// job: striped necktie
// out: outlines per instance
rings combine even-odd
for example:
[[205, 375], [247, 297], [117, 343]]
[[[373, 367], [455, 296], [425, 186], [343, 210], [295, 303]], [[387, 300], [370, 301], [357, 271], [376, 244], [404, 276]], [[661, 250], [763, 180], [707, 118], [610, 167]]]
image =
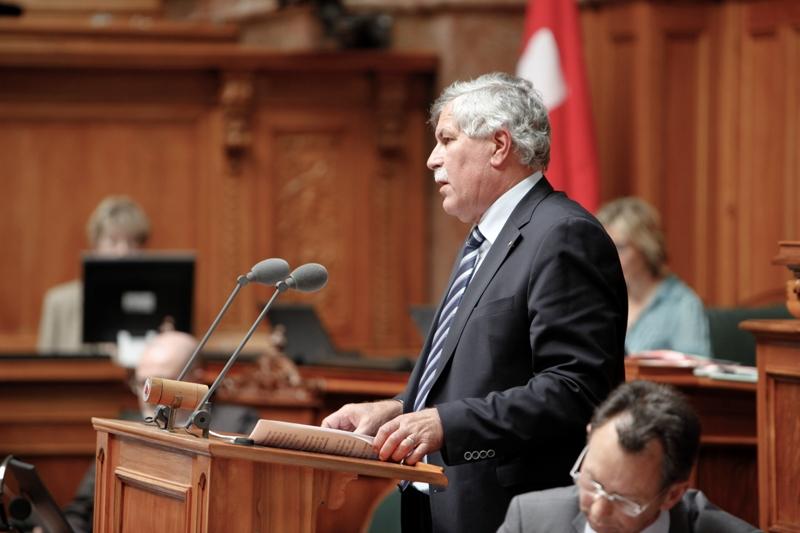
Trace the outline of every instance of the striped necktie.
[[418, 411], [423, 408], [433, 384], [438, 365], [442, 355], [444, 344], [460, 302], [473, 275], [478, 257], [478, 249], [485, 239], [476, 225], [467, 242], [453, 282], [448, 292], [446, 300], [441, 310], [437, 327], [428, 353], [428, 357], [420, 380], [414, 405], [414, 411]]

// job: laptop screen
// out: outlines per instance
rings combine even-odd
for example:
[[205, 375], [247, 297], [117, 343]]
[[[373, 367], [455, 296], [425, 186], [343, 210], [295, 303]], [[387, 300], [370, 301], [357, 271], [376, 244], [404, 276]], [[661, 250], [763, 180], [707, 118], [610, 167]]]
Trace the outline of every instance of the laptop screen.
[[312, 306], [299, 304], [282, 304], [273, 306], [267, 313], [267, 318], [273, 328], [281, 324], [285, 329], [286, 345], [284, 349], [285, 354], [296, 362], [308, 363], [322, 359], [335, 357], [337, 353], [324, 327]]

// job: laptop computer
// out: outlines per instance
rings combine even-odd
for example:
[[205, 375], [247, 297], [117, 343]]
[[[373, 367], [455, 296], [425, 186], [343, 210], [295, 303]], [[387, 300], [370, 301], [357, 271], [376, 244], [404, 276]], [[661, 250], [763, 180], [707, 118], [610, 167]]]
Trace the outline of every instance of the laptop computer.
[[338, 351], [333, 344], [330, 337], [312, 306], [301, 304], [280, 304], [272, 307], [267, 313], [267, 318], [273, 328], [279, 325], [284, 326], [286, 342], [284, 353], [293, 361], [298, 364], [371, 369], [406, 371], [413, 368], [413, 362], [407, 357], [380, 358], [374, 357], [363, 357], [358, 351], [346, 352]]

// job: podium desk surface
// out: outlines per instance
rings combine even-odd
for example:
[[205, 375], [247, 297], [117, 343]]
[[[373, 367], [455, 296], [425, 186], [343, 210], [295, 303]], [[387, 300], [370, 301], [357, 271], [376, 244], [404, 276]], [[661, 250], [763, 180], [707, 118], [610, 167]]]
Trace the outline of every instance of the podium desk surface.
[[154, 445], [188, 451], [196, 454], [223, 459], [239, 459], [256, 462], [280, 464], [351, 473], [366, 476], [406, 480], [423, 482], [439, 486], [447, 486], [448, 481], [440, 466], [422, 463], [412, 466], [389, 462], [261, 446], [250, 446], [233, 444], [212, 436], [207, 439], [181, 430], [170, 432], [142, 422], [138, 422], [99, 418], [92, 418], [92, 423], [96, 431], [109, 433], [122, 437], [129, 437], [148, 442]]

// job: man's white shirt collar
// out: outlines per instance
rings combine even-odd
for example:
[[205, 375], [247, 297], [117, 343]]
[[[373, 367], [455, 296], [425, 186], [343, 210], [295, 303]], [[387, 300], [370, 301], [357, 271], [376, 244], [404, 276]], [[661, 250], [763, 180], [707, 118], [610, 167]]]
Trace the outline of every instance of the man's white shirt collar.
[[[656, 520], [639, 533], [668, 533], [670, 525], [670, 515], [668, 511], [662, 510]], [[584, 529], [584, 533], [596, 533], [587, 522]]]
[[489, 247], [494, 242], [513, 211], [521, 200], [536, 184], [543, 176], [542, 171], [538, 171], [522, 180], [498, 198], [487, 210], [481, 218], [478, 224], [479, 229], [489, 243]]

